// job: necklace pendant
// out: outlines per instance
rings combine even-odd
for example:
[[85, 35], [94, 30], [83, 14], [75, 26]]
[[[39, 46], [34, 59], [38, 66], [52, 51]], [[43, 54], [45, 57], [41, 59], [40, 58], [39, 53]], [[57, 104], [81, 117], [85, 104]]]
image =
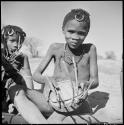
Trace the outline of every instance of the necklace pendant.
[[66, 62], [70, 65], [73, 64], [72, 59], [70, 57], [66, 57], [64, 58], [65, 62]]

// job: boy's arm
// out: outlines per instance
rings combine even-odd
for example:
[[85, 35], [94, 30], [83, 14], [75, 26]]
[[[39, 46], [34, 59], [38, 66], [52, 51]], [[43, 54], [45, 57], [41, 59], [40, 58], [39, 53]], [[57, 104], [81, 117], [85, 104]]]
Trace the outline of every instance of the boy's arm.
[[22, 75], [28, 88], [31, 89], [35, 88], [33, 87], [33, 83], [31, 71], [29, 63], [29, 60], [27, 55], [24, 55], [24, 64], [22, 69], [21, 69], [19, 73]]
[[90, 49], [89, 55], [90, 53], [90, 60], [89, 58], [90, 63], [89, 61], [90, 65], [90, 77], [89, 81], [83, 81], [83, 84], [81, 84], [82, 89], [85, 90], [87, 89], [90, 84], [91, 84], [90, 89], [96, 88], [99, 84], [98, 75], [98, 71], [97, 58], [97, 54], [95, 45], [92, 45]]
[[95, 45], [92, 45], [90, 49], [90, 80], [89, 81], [90, 83], [93, 82], [92, 86], [91, 84], [91, 89], [96, 88], [99, 84], [98, 75], [98, 71], [97, 58], [97, 53]]
[[53, 53], [55, 46], [54, 48], [54, 44], [50, 45], [50, 46], [45, 56], [37, 68], [33, 74], [33, 80], [41, 84], [45, 82], [42, 80], [44, 80], [42, 76], [42, 74], [47, 67], [50, 62], [52, 59], [54, 55]]

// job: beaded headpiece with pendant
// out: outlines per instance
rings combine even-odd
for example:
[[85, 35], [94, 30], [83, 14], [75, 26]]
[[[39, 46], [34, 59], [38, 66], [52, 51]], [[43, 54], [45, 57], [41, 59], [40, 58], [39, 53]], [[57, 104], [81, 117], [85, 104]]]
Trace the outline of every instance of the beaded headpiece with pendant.
[[86, 23], [88, 28], [90, 28], [90, 16], [88, 12], [83, 9], [72, 9], [71, 12], [70, 12], [65, 16], [62, 27], [63, 31], [66, 24], [69, 20], [73, 20], [74, 19], [79, 22], [82, 22]]

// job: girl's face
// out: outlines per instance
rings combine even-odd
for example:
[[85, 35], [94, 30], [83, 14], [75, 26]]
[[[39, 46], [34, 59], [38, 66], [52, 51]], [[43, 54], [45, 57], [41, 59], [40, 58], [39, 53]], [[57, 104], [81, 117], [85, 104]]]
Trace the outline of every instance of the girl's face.
[[64, 28], [63, 32], [65, 36], [65, 39], [70, 48], [75, 49], [79, 47], [83, 42], [86, 36], [87, 36], [88, 30], [86, 26], [87, 25], [82, 22], [79, 22], [75, 20], [71, 20], [67, 22]]
[[7, 41], [7, 45], [9, 53], [11, 54], [17, 50], [18, 48], [18, 37], [15, 33], [13, 36], [8, 36]]

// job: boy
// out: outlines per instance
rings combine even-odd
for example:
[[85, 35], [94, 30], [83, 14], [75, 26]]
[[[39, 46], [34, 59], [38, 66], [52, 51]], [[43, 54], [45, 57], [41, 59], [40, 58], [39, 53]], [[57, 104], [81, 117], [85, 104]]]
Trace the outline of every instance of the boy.
[[[3, 45], [1, 49], [2, 55], [1, 53], [2, 58], [1, 71], [2, 91], [2, 104], [3, 112], [7, 112], [8, 109], [5, 106], [6, 103], [7, 105], [8, 99], [12, 104], [13, 102], [15, 106], [24, 119], [29, 123], [38, 123], [36, 124], [43, 123], [48, 123], [39, 110], [36, 105], [32, 100], [31, 102], [31, 97], [30, 92], [33, 88], [33, 83], [32, 76], [28, 59], [28, 57], [22, 53], [19, 52], [20, 49], [25, 39], [26, 35], [26, 34], [20, 27], [11, 25], [6, 25], [8, 26], [3, 27], [1, 31], [1, 37], [2, 45]], [[29, 91], [29, 95], [28, 93]]]
[[[48, 95], [48, 87], [50, 87], [54, 82], [54, 85], [49, 89], [53, 89], [52, 87], [56, 88], [55, 87], [57, 82], [65, 80], [70, 80], [75, 83], [77, 87], [77, 91], [81, 90], [79, 89], [86, 90], [90, 84], [90, 89], [96, 88], [97, 87], [99, 82], [98, 79], [98, 75], [97, 56], [96, 49], [95, 45], [89, 43], [85, 44], [84, 45], [84, 41], [89, 31], [90, 27], [90, 20], [89, 15], [85, 10], [79, 9], [74, 9], [66, 15], [63, 22], [62, 30], [65, 37], [66, 43], [67, 44], [61, 43], [55, 43], [50, 46], [45, 57], [34, 73], [33, 75], [33, 79], [37, 82], [41, 84], [45, 83], [44, 94], [46, 98]], [[42, 75], [42, 74], [52, 59], [54, 60], [55, 66], [53, 77], [54, 78], [50, 78], [44, 79]], [[47, 110], [48, 106], [44, 107], [44, 110]], [[49, 102], [50, 107], [54, 107], [50, 104]], [[84, 98], [82, 99], [84, 99], [88, 96], [84, 96]], [[63, 83], [66, 87], [66, 82], [65, 84]], [[47, 100], [43, 100], [44, 102]]]

